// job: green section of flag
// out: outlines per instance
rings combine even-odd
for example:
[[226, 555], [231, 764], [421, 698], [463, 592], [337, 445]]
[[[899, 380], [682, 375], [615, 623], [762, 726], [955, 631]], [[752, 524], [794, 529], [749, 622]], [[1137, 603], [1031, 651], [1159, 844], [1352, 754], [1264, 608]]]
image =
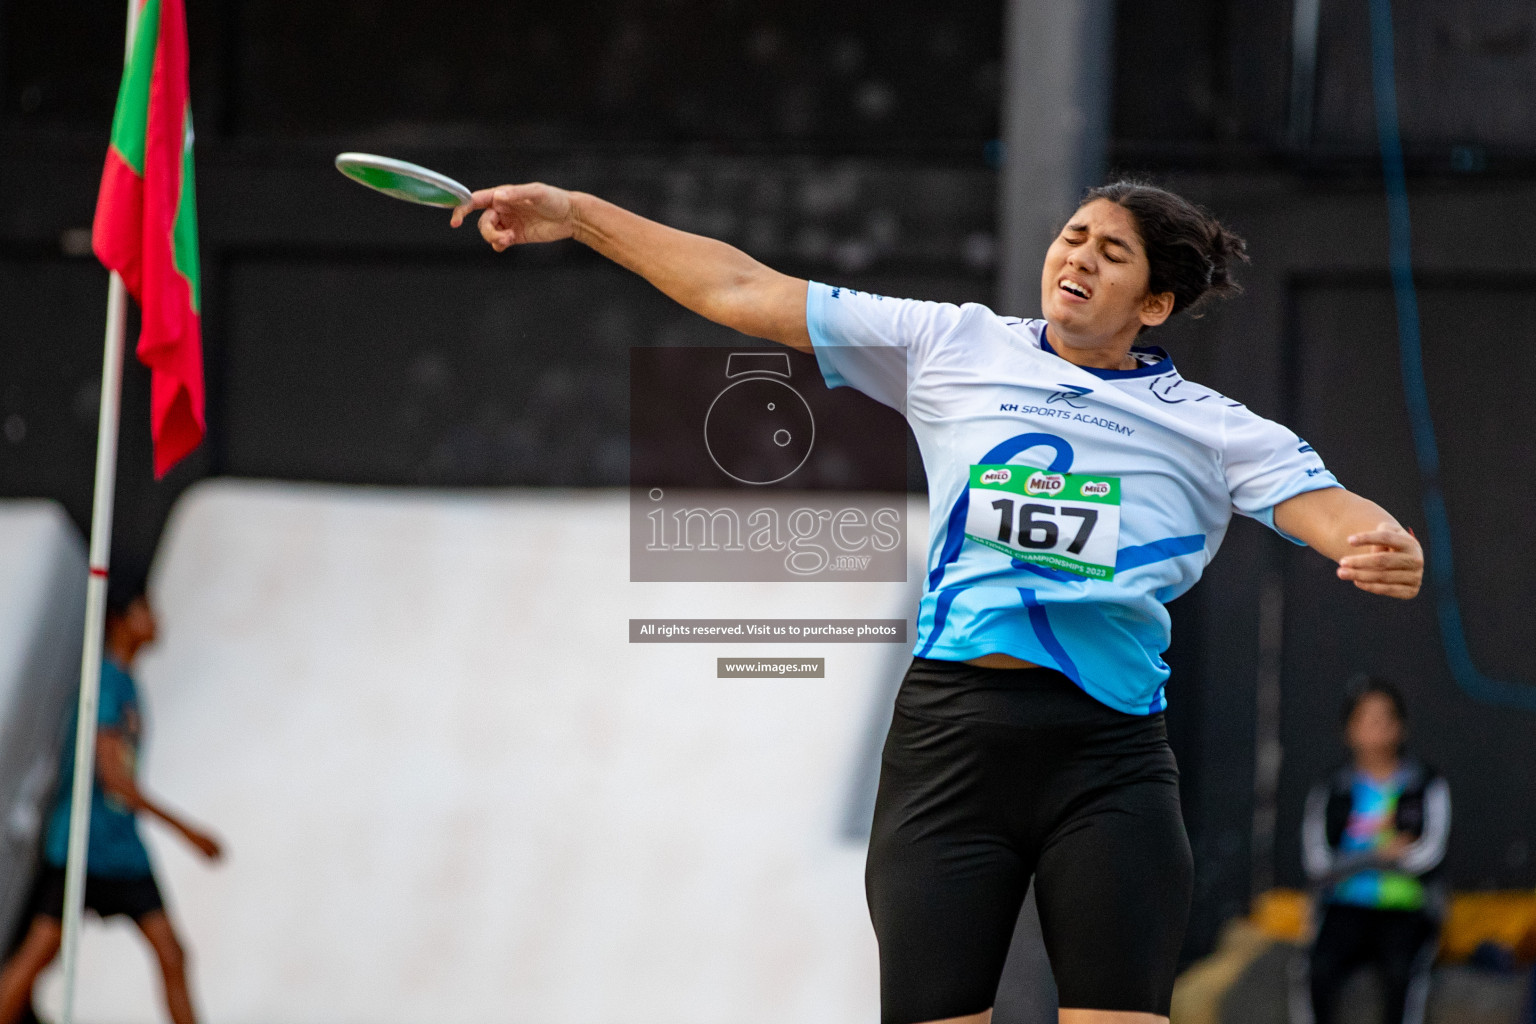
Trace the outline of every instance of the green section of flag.
[[145, 0], [140, 12], [131, 55], [121, 84], [113, 119], [111, 145], [135, 173], [143, 177], [150, 90], [158, 39], [161, 0]]
[[200, 313], [200, 266], [198, 246], [194, 180], [193, 137], [191, 111], [188, 107], [184, 113], [184, 137], [181, 172], [181, 188], [172, 231], [173, 265], [189, 282], [193, 313]]

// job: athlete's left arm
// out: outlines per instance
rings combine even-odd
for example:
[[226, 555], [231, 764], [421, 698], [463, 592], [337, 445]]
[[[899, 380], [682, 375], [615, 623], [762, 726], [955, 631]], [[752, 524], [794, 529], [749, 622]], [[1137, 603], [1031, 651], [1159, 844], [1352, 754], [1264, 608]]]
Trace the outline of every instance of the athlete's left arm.
[[103, 790], [135, 812], [147, 814], [160, 819], [178, 832], [210, 860], [218, 860], [222, 854], [220, 843], [209, 834], [193, 826], [157, 802], [149, 798], [138, 785], [132, 767], [134, 756], [132, 748], [118, 729], [98, 729], [96, 757], [98, 777]]
[[1278, 530], [1303, 542], [1338, 563], [1337, 576], [1368, 592], [1403, 599], [1415, 597], [1421, 587], [1424, 563], [1422, 549], [1415, 537], [1377, 504], [1338, 486], [1305, 492], [1276, 505], [1273, 520]]

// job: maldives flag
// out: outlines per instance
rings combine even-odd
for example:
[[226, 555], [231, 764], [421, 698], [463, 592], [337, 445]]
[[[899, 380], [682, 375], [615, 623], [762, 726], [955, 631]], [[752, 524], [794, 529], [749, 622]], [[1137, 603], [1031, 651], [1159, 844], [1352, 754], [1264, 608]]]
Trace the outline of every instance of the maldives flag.
[[152, 371], [151, 419], [156, 477], [160, 477], [200, 443], [205, 431], [204, 391], [200, 329], [200, 278], [196, 231], [187, 43], [184, 0], [143, 0], [132, 49], [120, 87], [93, 227], [93, 249], [105, 266], [118, 272], [141, 308], [142, 324], [137, 356]]

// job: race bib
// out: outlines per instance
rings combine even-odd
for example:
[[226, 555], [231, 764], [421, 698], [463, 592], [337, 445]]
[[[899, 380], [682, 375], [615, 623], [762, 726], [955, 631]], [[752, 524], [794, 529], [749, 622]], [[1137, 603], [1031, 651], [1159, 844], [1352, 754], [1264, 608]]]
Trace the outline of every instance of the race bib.
[[970, 467], [969, 507], [965, 530], [966, 538], [1020, 560], [1036, 563], [1092, 579], [1110, 580], [1114, 578], [1120, 515], [1120, 481], [1118, 477], [1053, 472], [1021, 465], [974, 465]]

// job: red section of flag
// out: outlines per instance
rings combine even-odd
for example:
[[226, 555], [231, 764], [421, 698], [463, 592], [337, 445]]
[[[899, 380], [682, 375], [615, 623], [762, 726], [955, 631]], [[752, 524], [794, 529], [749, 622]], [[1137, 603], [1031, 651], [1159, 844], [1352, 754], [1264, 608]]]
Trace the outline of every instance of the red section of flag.
[[93, 248], [103, 264], [121, 275], [130, 294], [142, 302], [141, 263], [144, 182], [114, 149], [109, 148], [99, 192], [93, 229]]
[[183, 0], [160, 0], [158, 25], [142, 25], [140, 31], [157, 31], [144, 132], [143, 173], [140, 177], [115, 148], [108, 151], [93, 228], [93, 246], [102, 263], [121, 274], [128, 289], [142, 308], [142, 327], [136, 353], [151, 370], [151, 429], [154, 440], [156, 477], [160, 477], [201, 442], [205, 427], [200, 321], [193, 282], [176, 264], [174, 229], [183, 188], [192, 184], [183, 180], [184, 154], [190, 142], [188, 122], [188, 53]]

